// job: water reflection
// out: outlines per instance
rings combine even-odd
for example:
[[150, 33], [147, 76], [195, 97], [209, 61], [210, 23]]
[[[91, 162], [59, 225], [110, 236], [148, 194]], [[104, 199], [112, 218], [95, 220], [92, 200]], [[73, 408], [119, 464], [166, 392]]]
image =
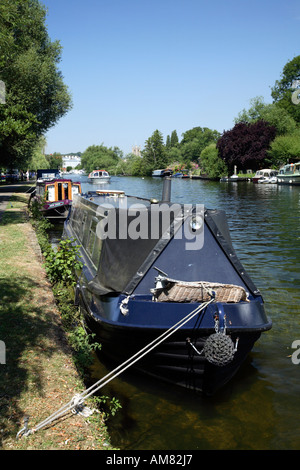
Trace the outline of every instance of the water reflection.
[[[233, 381], [223, 389], [221, 394], [215, 397], [203, 397], [202, 395], [170, 388], [163, 384], [156, 386], [145, 379], [128, 375], [116, 380], [104, 391], [119, 398], [122, 404], [122, 408], [109, 424], [114, 443], [124, 449], [144, 450], [149, 449], [188, 450], [205, 449], [267, 449], [273, 447], [272, 443], [275, 438], [277, 417], [273, 404], [274, 393], [267, 380], [252, 363], [249, 359]], [[99, 370], [99, 365], [94, 370], [95, 378], [105, 371]], [[263, 417], [263, 423], [258, 422], [258, 418]], [[259, 431], [263, 427], [262, 436], [258, 435]]]
[[[172, 201], [177, 202], [205, 204], [206, 208], [217, 208], [226, 210], [234, 247], [246, 269], [263, 294], [266, 312], [273, 320], [273, 329], [262, 335], [248, 359], [234, 379], [215, 397], [209, 398], [153, 383], [146, 379], [127, 374], [117, 378], [103, 390], [103, 394], [111, 394], [119, 399], [123, 408], [108, 424], [113, 444], [122, 449], [180, 450], [195, 449], [300, 449], [300, 428], [298, 422], [300, 407], [299, 399], [300, 389], [299, 367], [291, 362], [292, 341], [300, 338], [299, 308], [300, 298], [299, 290], [300, 282], [299, 264], [300, 260], [299, 204], [300, 188], [296, 187], [247, 183], [225, 183], [174, 179], [172, 186]], [[162, 191], [162, 180], [153, 178], [113, 178], [107, 187], [124, 190], [128, 194], [144, 197], [160, 198]], [[98, 361], [93, 368], [93, 376], [96, 381], [105, 374], [104, 366]], [[93, 188], [83, 181], [83, 191]]]

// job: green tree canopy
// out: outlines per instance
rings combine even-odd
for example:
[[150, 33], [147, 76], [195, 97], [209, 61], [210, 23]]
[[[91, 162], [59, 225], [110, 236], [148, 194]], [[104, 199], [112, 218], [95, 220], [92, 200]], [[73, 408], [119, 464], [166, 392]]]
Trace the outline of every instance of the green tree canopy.
[[88, 147], [82, 155], [81, 158], [81, 165], [88, 173], [96, 169], [104, 169], [108, 171], [113, 171], [118, 164], [121, 158], [122, 153], [118, 147], [108, 148], [102, 144], [97, 146], [93, 145]]
[[218, 150], [215, 143], [212, 143], [202, 150], [200, 157], [200, 164], [202, 172], [211, 178], [219, 178], [227, 174], [227, 167], [223, 160], [220, 158]]
[[270, 160], [270, 164], [278, 167], [291, 161], [296, 161], [300, 160], [300, 130], [296, 130], [293, 134], [289, 134], [277, 136], [271, 144], [270, 148], [267, 153]]
[[176, 162], [184, 163], [180, 149], [177, 147], [171, 147], [171, 148], [167, 150], [167, 155], [168, 161], [169, 163]]
[[46, 155], [46, 158], [49, 163], [49, 168], [54, 169], [58, 169], [62, 168], [62, 156], [60, 153], [54, 152], [55, 153]]
[[132, 153], [127, 155], [126, 155], [125, 159], [121, 160], [117, 167], [117, 172], [120, 173], [133, 176], [140, 176], [145, 174], [145, 172], [143, 164], [143, 159], [139, 156], [135, 155]]
[[216, 143], [220, 137], [220, 133], [218, 131], [207, 128], [195, 127], [187, 131], [182, 134], [183, 137], [180, 143], [180, 148], [184, 161], [188, 162], [193, 161], [197, 161], [201, 153], [201, 151], [211, 143]]
[[300, 123], [300, 103], [296, 104], [292, 102], [292, 94], [295, 89], [299, 88], [298, 81], [300, 81], [300, 54], [291, 60], [287, 62], [283, 69], [281, 76], [281, 79], [276, 81], [271, 94], [275, 103], [287, 110], [297, 123]]
[[235, 123], [242, 122], [246, 122], [251, 123], [256, 122], [259, 120], [263, 120], [267, 122], [271, 125], [275, 127], [277, 131], [277, 135], [282, 135], [288, 133], [293, 133], [297, 128], [297, 123], [287, 110], [275, 103], [265, 104], [262, 97], [256, 97], [250, 101], [250, 108], [247, 110], [243, 109], [235, 120]]
[[71, 98], [58, 67], [61, 54], [61, 47], [58, 41], [51, 42], [45, 25], [46, 9], [38, 0], [1, 0], [0, 7], [0, 80], [6, 85], [5, 104], [0, 104], [0, 141], [1, 161], [2, 165], [24, 168], [39, 138], [63, 116], [71, 107]]
[[35, 144], [31, 153], [31, 156], [28, 162], [28, 169], [33, 171], [37, 171], [38, 169], [42, 169], [57, 168], [59, 167], [51, 166], [50, 165], [49, 161], [47, 158], [44, 154], [44, 149], [46, 142], [45, 138], [42, 135]]

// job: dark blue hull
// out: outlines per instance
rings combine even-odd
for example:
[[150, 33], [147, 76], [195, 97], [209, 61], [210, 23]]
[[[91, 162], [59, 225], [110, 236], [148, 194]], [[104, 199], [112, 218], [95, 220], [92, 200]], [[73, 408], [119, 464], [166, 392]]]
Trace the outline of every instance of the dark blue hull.
[[[261, 295], [241, 264], [232, 246], [225, 215], [222, 211], [206, 210], [196, 207], [184, 207], [179, 205], [165, 204], [125, 196], [113, 191], [101, 191], [101, 195], [93, 192], [74, 199], [70, 216], [65, 223], [64, 236], [74, 240], [79, 245], [83, 268], [78, 280], [76, 291], [76, 302], [80, 305], [88, 326], [94, 332], [102, 345], [101, 354], [111, 360], [117, 368], [131, 357], [130, 366], [148, 375], [180, 386], [210, 394], [214, 393], [229, 381], [243, 362], [262, 332], [271, 328], [271, 323], [266, 316]], [[138, 215], [130, 208], [139, 206]]]
[[[209, 362], [203, 352], [206, 340], [215, 333], [214, 326], [215, 304], [211, 305], [181, 328], [148, 352], [143, 349], [162, 335], [168, 327], [162, 324], [162, 312], [167, 322], [170, 316], [174, 325], [180, 317], [193, 309], [196, 305], [165, 304], [142, 300], [128, 302], [129, 315], [124, 317], [119, 312], [119, 308], [122, 298], [114, 299], [110, 302], [98, 300], [93, 302], [93, 310], [88, 306], [82, 295], [80, 299], [80, 305], [89, 329], [96, 334], [98, 340], [102, 345], [100, 358], [107, 359], [116, 367], [133, 357], [135, 362], [132, 367], [139, 372], [171, 384], [211, 395], [224, 386], [235, 374], [244, 361], [263, 331], [269, 330], [271, 323], [266, 318], [260, 301], [244, 305], [243, 312], [234, 305], [228, 306], [226, 315], [230, 320], [231, 326], [227, 329], [227, 333], [235, 344], [238, 338], [238, 346], [233, 358], [229, 363], [224, 366], [215, 365]], [[142, 314], [148, 319], [148, 325], [130, 323]], [[149, 321], [148, 310], [152, 309], [152, 321]], [[257, 324], [252, 323], [255, 316]], [[239, 323], [234, 323], [234, 317]], [[251, 326], [248, 322], [251, 317]], [[160, 320], [161, 326], [157, 326]]]

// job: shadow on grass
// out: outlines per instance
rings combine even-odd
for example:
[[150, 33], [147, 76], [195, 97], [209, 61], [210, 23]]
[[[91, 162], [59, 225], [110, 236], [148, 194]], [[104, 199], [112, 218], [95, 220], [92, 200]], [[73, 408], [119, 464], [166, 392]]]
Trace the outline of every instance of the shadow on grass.
[[[6, 280], [0, 279], [0, 339], [5, 345], [5, 364], [0, 364], [0, 420], [1, 424], [0, 447], [2, 443], [1, 439], [12, 432], [12, 426], [17, 430], [24, 411], [19, 408], [18, 402], [22, 394], [30, 389], [30, 396], [37, 398], [43, 396], [43, 392], [45, 377], [40, 363], [39, 356], [43, 355], [44, 358], [50, 358], [55, 351], [67, 351], [68, 347], [61, 329], [53, 320], [49, 313], [45, 313], [45, 300], [40, 307], [31, 305], [30, 289], [35, 287], [31, 278], [24, 277], [22, 281], [22, 286], [20, 286], [20, 277], [14, 283], [14, 279]], [[37, 282], [36, 287], [40, 287]]]
[[[6, 208], [4, 212], [0, 212], [0, 225], [8, 225], [21, 223], [27, 221], [25, 210], [19, 206], [23, 205], [27, 206], [27, 201], [26, 196], [13, 194], [11, 197], [7, 196], [2, 196], [0, 193], [0, 202], [6, 203]], [[15, 209], [21, 209], [16, 211]]]
[[24, 212], [9, 212], [9, 210], [6, 210], [4, 214], [0, 220], [0, 226], [9, 225], [13, 225], [22, 223], [27, 221], [26, 216]]
[[5, 192], [22, 193], [29, 192], [31, 187], [35, 187], [36, 183], [32, 181], [30, 182], [21, 182], [12, 184], [6, 183], [1, 183], [0, 186], [0, 193]]

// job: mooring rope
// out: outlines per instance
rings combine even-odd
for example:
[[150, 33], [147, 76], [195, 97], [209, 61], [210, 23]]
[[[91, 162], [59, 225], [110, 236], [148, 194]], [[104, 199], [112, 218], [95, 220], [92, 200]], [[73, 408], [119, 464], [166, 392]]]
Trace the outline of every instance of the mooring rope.
[[31, 190], [31, 189], [35, 188], [35, 185], [32, 186], [27, 189], [27, 191], [25, 191], [25, 194]]
[[142, 358], [189, 321], [208, 306], [212, 302], [216, 299], [213, 298], [212, 299], [199, 306], [174, 325], [167, 330], [139, 351], [94, 384], [83, 392], [82, 394], [77, 394], [66, 404], [32, 429], [27, 429], [28, 419], [27, 420], [24, 427], [18, 432], [17, 437], [18, 438], [22, 436], [27, 436], [34, 433], [52, 422], [71, 410], [78, 412], [79, 408], [83, 406], [84, 401], [104, 386]]

